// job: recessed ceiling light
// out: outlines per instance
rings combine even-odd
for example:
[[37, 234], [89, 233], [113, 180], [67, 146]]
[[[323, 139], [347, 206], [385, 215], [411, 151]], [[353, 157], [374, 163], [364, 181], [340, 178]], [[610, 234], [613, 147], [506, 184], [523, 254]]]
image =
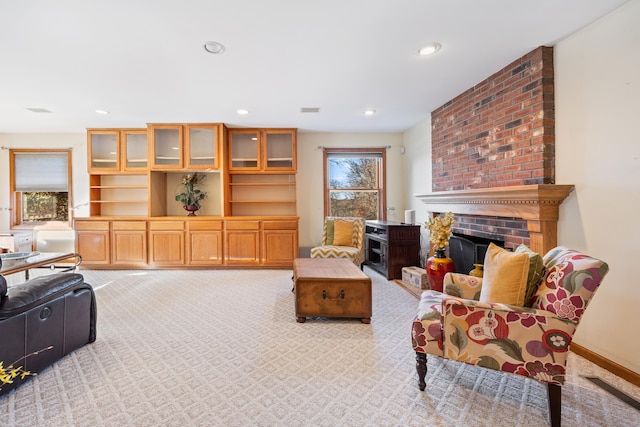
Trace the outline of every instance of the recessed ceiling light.
[[364, 112], [365, 115], [370, 116], [376, 113], [376, 111], [372, 109], [369, 109]]
[[249, 111], [246, 109], [238, 109], [237, 112], [237, 114], [241, 115], [245, 115], [249, 114]]
[[106, 110], [96, 109], [95, 111], [97, 114], [106, 115], [110, 114], [110, 112]]
[[224, 52], [225, 50], [225, 46], [220, 43], [213, 41], [206, 41], [203, 46], [206, 51], [213, 54], [220, 54]]
[[417, 51], [420, 56], [425, 56], [430, 55], [435, 53], [441, 49], [441, 45], [438, 43], [433, 43], [426, 45], [421, 48]]

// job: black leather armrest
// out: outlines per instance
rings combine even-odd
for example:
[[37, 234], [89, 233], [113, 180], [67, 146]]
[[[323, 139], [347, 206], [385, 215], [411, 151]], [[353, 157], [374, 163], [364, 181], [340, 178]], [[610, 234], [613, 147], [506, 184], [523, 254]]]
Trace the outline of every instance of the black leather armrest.
[[81, 274], [73, 273], [58, 273], [49, 275], [37, 277], [24, 283], [8, 287], [7, 291], [8, 295], [0, 301], [0, 320], [14, 316], [57, 297], [75, 288], [91, 288], [90, 285], [84, 283], [84, 278]]
[[3, 298], [6, 297], [7, 289], [7, 283], [5, 278], [1, 275], [0, 276], [0, 300], [1, 302]]

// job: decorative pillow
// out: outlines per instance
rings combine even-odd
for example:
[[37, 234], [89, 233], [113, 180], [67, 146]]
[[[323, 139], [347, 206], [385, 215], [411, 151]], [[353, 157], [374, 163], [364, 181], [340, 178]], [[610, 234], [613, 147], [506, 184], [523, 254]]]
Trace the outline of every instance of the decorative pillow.
[[334, 234], [333, 245], [338, 246], [352, 246], [353, 227], [354, 225], [353, 221], [349, 221], [338, 219], [334, 219]]
[[529, 270], [527, 280], [527, 284], [524, 301], [524, 305], [527, 307], [531, 306], [533, 296], [539, 285], [543, 275], [544, 267], [542, 256], [535, 252], [525, 245], [521, 244], [516, 248], [515, 253], [526, 253], [529, 257]]
[[484, 261], [484, 271], [483, 282], [479, 300], [482, 302], [492, 302], [523, 306], [527, 284], [527, 280], [529, 267], [529, 256], [524, 253], [519, 254], [508, 251], [492, 243], [491, 243], [486, 253]]
[[332, 219], [326, 219], [326, 234], [325, 245], [333, 245], [334, 237], [334, 220]]

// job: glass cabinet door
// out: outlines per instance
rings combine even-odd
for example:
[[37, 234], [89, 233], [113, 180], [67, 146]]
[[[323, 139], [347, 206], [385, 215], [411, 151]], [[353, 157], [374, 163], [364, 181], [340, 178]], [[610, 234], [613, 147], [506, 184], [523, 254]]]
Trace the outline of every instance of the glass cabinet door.
[[122, 135], [122, 140], [124, 157], [123, 161], [124, 165], [124, 170], [133, 170], [146, 169], [148, 166], [148, 155], [147, 132], [146, 130], [125, 130]]
[[174, 126], [155, 126], [151, 129], [152, 147], [152, 167], [159, 169], [173, 169], [182, 167], [182, 159], [181, 155], [182, 151], [182, 125]]
[[218, 169], [218, 137], [219, 125], [200, 125], [198, 126], [187, 126], [185, 130], [186, 138], [185, 162], [185, 167], [189, 169]]
[[295, 153], [293, 132], [289, 131], [265, 130], [265, 149], [266, 153], [265, 164], [265, 169], [280, 170], [293, 170], [295, 167]]
[[260, 150], [259, 131], [229, 131], [230, 143], [230, 163], [229, 168], [232, 170], [236, 170], [240, 169], [245, 170], [257, 170], [260, 168], [259, 157]]
[[109, 130], [99, 131], [88, 131], [89, 145], [88, 143], [89, 167], [89, 171], [115, 171], [119, 170], [118, 139], [118, 130]]

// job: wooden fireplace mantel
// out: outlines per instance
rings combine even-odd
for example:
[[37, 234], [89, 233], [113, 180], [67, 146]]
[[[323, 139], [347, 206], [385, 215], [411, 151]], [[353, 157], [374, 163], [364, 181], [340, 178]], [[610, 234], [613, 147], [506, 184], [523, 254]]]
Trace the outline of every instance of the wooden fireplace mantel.
[[527, 227], [530, 234], [530, 245], [532, 250], [542, 254], [557, 246], [557, 223], [559, 216], [559, 206], [574, 189], [573, 185], [540, 184], [450, 191], [444, 191], [425, 194], [415, 194], [417, 198], [426, 204], [430, 212], [451, 212], [458, 214], [519, 218], [527, 221]]

